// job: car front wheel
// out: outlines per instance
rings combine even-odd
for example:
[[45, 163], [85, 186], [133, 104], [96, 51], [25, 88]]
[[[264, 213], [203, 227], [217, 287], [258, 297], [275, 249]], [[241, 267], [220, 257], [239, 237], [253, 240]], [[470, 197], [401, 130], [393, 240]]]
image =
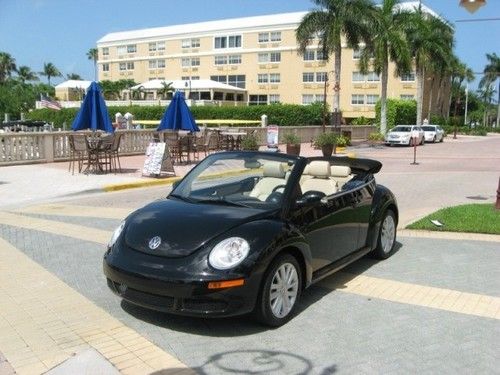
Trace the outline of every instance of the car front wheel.
[[389, 257], [393, 254], [395, 248], [396, 230], [397, 232], [395, 215], [392, 210], [387, 210], [382, 221], [379, 233], [377, 242], [377, 246], [373, 252], [374, 256], [379, 259], [385, 259]]
[[283, 254], [274, 259], [266, 272], [256, 305], [255, 312], [258, 320], [267, 325], [275, 327], [281, 326], [291, 319], [298, 303], [300, 297], [302, 285], [302, 278], [300, 266], [295, 257], [289, 254]]

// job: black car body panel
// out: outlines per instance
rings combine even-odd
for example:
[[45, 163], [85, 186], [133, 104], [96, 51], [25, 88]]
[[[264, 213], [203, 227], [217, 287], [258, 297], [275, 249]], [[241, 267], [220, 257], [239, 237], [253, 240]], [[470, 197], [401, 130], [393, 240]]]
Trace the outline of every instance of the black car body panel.
[[[151, 203], [128, 216], [122, 232], [104, 255], [104, 272], [111, 290], [129, 302], [149, 308], [184, 315], [221, 317], [246, 313], [253, 310], [262, 287], [262, 282], [273, 259], [283, 252], [291, 254], [299, 261], [304, 288], [375, 249], [384, 213], [388, 208], [398, 215], [395, 197], [387, 188], [376, 184], [373, 174], [378, 172], [382, 165], [379, 161], [338, 157], [328, 158], [307, 158], [256, 152], [227, 152], [209, 156], [190, 172], [174, 189], [168, 198]], [[301, 182], [307, 166], [316, 161], [327, 162], [332, 166], [349, 167], [352, 172], [336, 193], [325, 195], [314, 191], [310, 194], [303, 192]], [[249, 245], [248, 255], [239, 263], [228, 269], [217, 269], [209, 261], [210, 254], [222, 241], [229, 238], [243, 238]], [[267, 182], [277, 184], [267, 198], [254, 198], [253, 193], [260, 181], [266, 179], [266, 173], [272, 174]], [[209, 289], [210, 282], [242, 280], [243, 286]], [[156, 247], [150, 242], [157, 237], [160, 244]], [[266, 172], [266, 163], [272, 164], [273, 170]], [[223, 166], [225, 173], [219, 173]]]

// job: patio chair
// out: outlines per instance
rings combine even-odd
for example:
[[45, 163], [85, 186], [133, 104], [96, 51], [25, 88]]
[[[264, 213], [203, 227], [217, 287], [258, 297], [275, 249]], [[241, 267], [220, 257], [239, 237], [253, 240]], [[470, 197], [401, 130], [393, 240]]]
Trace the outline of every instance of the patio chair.
[[199, 151], [203, 150], [204, 152], [205, 157], [212, 151], [217, 151], [218, 147], [218, 136], [215, 132], [209, 131], [207, 131], [205, 135], [204, 141], [203, 144], [198, 146]]
[[123, 133], [115, 133], [113, 136], [111, 145], [107, 151], [106, 149], [106, 153], [109, 159], [110, 163], [110, 169], [115, 171], [116, 173], [116, 168], [118, 164], [118, 169], [121, 174], [121, 165], [119, 157], [119, 151], [121, 139], [123, 135]]
[[68, 138], [70, 149], [70, 162], [68, 168], [69, 172], [71, 169], [73, 176], [74, 174], [75, 164], [78, 163], [78, 172], [81, 173], [84, 163], [86, 155], [87, 147], [85, 137], [86, 136], [80, 135], [79, 136], [71, 134]]

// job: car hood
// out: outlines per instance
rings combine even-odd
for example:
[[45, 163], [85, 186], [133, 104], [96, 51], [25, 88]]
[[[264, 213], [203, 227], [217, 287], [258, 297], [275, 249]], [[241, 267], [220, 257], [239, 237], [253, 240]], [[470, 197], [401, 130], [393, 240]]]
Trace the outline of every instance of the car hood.
[[390, 131], [389, 133], [388, 131], [388, 135], [407, 136], [411, 135], [411, 132]]
[[[150, 204], [136, 211], [128, 217], [124, 237], [126, 244], [133, 249], [150, 254], [167, 257], [181, 257], [190, 255], [212, 239], [237, 226], [269, 215], [269, 211], [258, 210], [250, 208], [207, 203], [200, 204], [185, 202], [167, 198]], [[156, 249], [150, 249], [150, 241], [157, 236], [162, 240]]]

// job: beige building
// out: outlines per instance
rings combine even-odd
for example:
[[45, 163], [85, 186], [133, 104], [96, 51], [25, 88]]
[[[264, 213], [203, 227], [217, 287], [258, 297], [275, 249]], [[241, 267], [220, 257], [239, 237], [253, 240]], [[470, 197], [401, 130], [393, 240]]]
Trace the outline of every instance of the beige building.
[[[201, 79], [207, 79], [246, 89], [245, 95], [236, 95], [213, 91], [210, 100], [246, 102], [250, 105], [277, 103], [310, 104], [317, 101], [323, 102], [326, 78], [332, 79], [333, 62], [324, 60], [316, 41], [312, 43], [304, 55], [299, 55], [295, 31], [306, 12], [289, 13], [232, 19], [120, 32], [107, 34], [97, 42], [99, 80], [133, 79], [137, 84], [157, 79], [191, 81]], [[357, 64], [359, 51], [345, 47], [342, 53], [341, 99], [340, 106], [344, 118], [350, 119], [362, 116], [370, 118], [375, 117], [375, 104], [379, 98], [381, 89], [380, 77], [373, 72], [366, 75], [360, 74]], [[389, 74], [388, 96], [392, 98], [415, 98], [417, 88], [415, 74], [399, 77]], [[328, 103], [332, 104], [333, 84], [326, 87]]]

